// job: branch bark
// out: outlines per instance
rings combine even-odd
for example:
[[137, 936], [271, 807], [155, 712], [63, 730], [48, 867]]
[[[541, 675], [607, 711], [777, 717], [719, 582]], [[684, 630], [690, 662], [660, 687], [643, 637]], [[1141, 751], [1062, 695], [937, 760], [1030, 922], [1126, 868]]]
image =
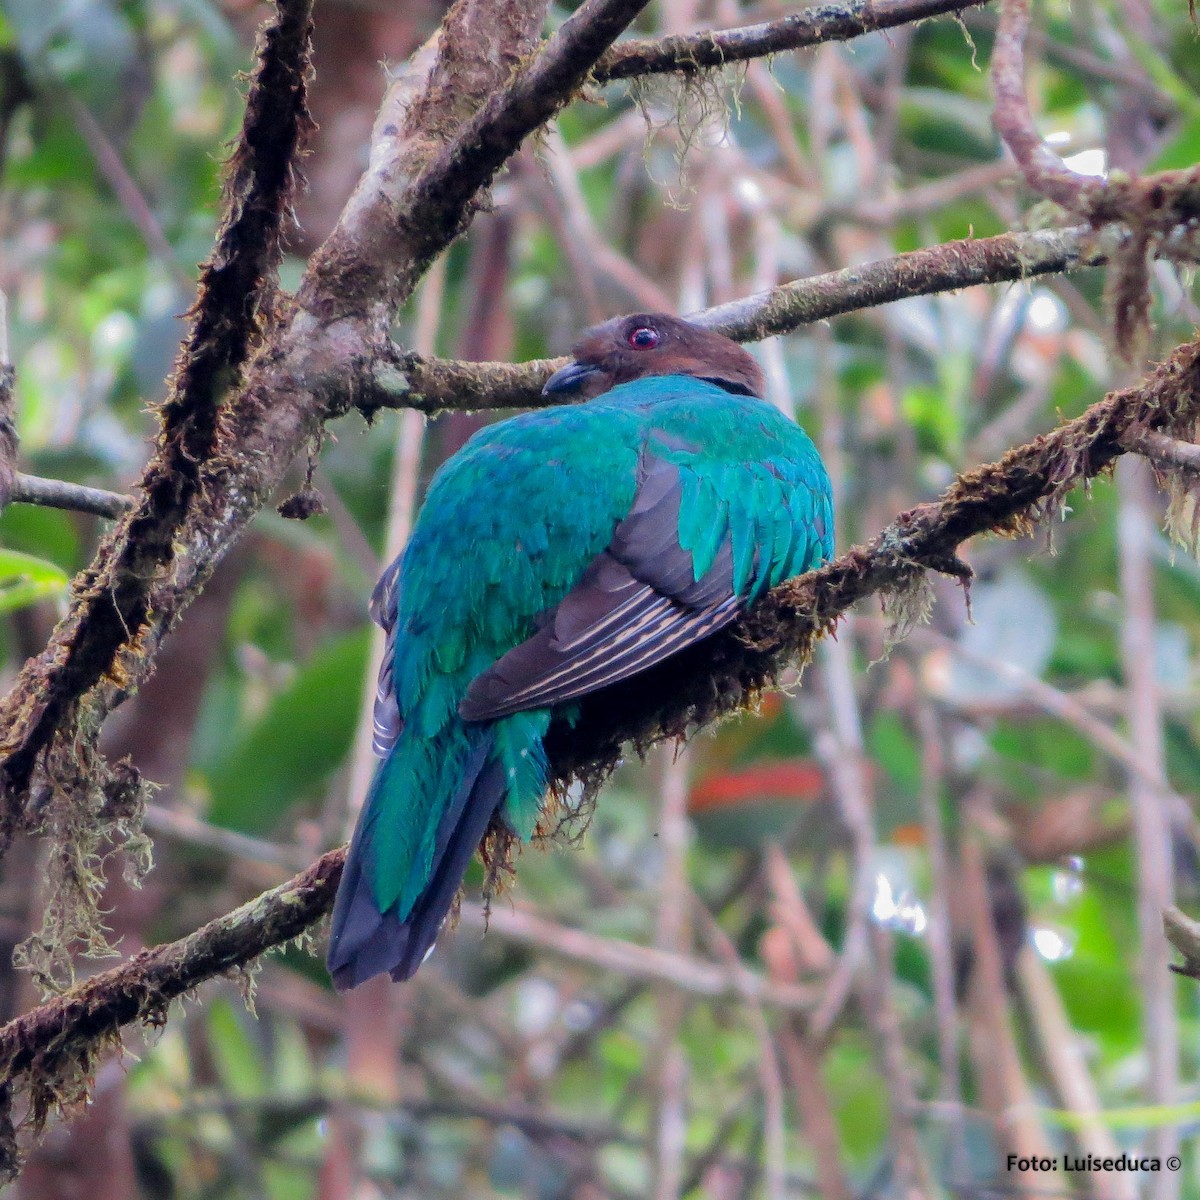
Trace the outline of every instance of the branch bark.
[[[1106, 264], [1130, 238], [1124, 227], [1114, 223], [1096, 231], [1084, 226], [1002, 234], [987, 238], [967, 238], [795, 281], [690, 315], [689, 319], [744, 343], [790, 332], [804, 325], [899, 300], [985, 284], [1012, 282]], [[368, 417], [380, 408], [413, 407], [430, 414], [445, 409], [493, 409], [548, 405], [540, 390], [548, 375], [568, 361], [564, 358], [516, 363], [470, 362], [422, 356], [391, 346], [386, 355], [361, 372], [355, 385], [354, 402]], [[1184, 261], [1200, 257], [1200, 239], [1182, 227], [1177, 235], [1158, 246], [1159, 255]]]
[[77, 511], [110, 518], [118, 518], [133, 505], [132, 498], [122, 494], [65, 481], [16, 473], [7, 500], [0, 493], [0, 508], [7, 502], [25, 503]]
[[676, 72], [688, 74], [832, 41], [848, 40], [870, 32], [891, 28], [980, 6], [989, 0], [850, 0], [815, 5], [777, 20], [724, 30], [672, 36], [661, 39], [626, 40], [603, 56], [591, 74], [594, 81], [604, 83], [641, 76]]
[[203, 469], [218, 445], [218, 404], [260, 342], [274, 309], [274, 273], [278, 264], [299, 146], [311, 122], [304, 102], [309, 50], [310, 0], [286, 0], [260, 38], [257, 70], [249, 92], [243, 132], [232, 155], [224, 196], [224, 218], [213, 253], [202, 269], [198, 297], [191, 311], [191, 329], [179, 355], [170, 393], [163, 405], [157, 449], [141, 480], [136, 503], [102, 546], [94, 565], [76, 580], [72, 607], [41, 656], [27, 664], [17, 685], [0, 706], [0, 789], [0, 853], [25, 821], [25, 801], [34, 765], [59, 730], [73, 721], [78, 698], [106, 678], [116, 684], [116, 695], [124, 695], [143, 658], [137, 638], [153, 611], [153, 584], [161, 565], [175, 557], [177, 532], [192, 506], [205, 503]]

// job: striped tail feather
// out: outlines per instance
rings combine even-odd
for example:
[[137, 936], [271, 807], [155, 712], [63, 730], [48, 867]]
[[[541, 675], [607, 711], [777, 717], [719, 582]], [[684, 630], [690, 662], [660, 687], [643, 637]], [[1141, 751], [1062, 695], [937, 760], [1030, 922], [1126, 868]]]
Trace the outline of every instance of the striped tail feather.
[[397, 982], [409, 979], [430, 953], [453, 902], [473, 854], [507, 793], [503, 768], [490, 758], [493, 737], [482, 737], [468, 756], [456, 794], [440, 818], [429, 878], [408, 913], [401, 917], [398, 904], [381, 913], [371, 881], [373, 808], [383, 802], [380, 793], [388, 774], [379, 770], [349, 849], [333, 914], [327, 963], [337, 991], [346, 991], [385, 971]]

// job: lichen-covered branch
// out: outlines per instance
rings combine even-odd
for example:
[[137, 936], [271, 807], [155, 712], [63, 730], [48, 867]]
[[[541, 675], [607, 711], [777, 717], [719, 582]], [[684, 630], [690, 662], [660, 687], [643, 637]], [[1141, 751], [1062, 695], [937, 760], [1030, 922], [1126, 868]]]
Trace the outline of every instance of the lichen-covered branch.
[[876, 30], [887, 29], [983, 5], [989, 0], [836, 0], [830, 3], [816, 4], [778, 19], [743, 27], [653, 39], [626, 40], [613, 48], [597, 63], [591, 78], [601, 83], [647, 75], [671, 73], [692, 73], [832, 41], [848, 40]]
[[[792, 282], [693, 314], [690, 319], [742, 342], [793, 331], [803, 325], [898, 300], [979, 285], [1022, 280], [1106, 263], [1128, 241], [1128, 231], [1118, 224], [1095, 230], [1083, 226], [964, 239]], [[392, 348], [387, 356], [357, 377], [353, 399], [366, 415], [383, 407], [413, 407], [425, 411], [533, 407], [549, 403], [539, 392], [544, 380], [567, 360], [535, 360], [523, 363], [468, 362], [424, 357]], [[1200, 256], [1200, 240], [1182, 228], [1176, 238], [1164, 240], [1157, 248], [1160, 255], [1193, 261]]]
[[[548, 744], [554, 776], [560, 786], [577, 777], [593, 784], [612, 769], [625, 742], [644, 748], [657, 740], [682, 736], [747, 704], [789, 664], [807, 659], [817, 638], [834, 626], [859, 599], [879, 594], [901, 624], [921, 607], [925, 571], [942, 571], [967, 580], [971, 574], [956, 554], [965, 539], [989, 531], [1007, 535], [1023, 532], [1054, 509], [1070, 489], [1097, 477], [1123, 452], [1138, 430], [1150, 429], [1172, 436], [1191, 436], [1200, 420], [1200, 340], [1181, 346], [1140, 385], [1110, 394], [1078, 417], [991, 463], [964, 474], [938, 499], [905, 512], [866, 545], [855, 547], [825, 566], [776, 587], [731, 629], [629, 681], [584, 699], [580, 719], [572, 728], [552, 729]], [[87, 1070], [124, 1024], [161, 1022], [170, 1000], [208, 979], [249, 964], [269, 947], [286, 942], [317, 922], [332, 904], [344, 852], [335, 849], [288, 882], [182, 940], [151, 950], [32, 1010], [0, 1029], [0, 1097], [26, 1092], [35, 1124], [56, 1104], [80, 1099]]]

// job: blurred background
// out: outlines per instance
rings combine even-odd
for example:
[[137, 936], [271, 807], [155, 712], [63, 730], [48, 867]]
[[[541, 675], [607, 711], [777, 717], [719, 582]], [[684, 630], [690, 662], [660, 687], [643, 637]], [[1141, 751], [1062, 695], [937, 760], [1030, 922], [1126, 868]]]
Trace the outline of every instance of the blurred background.
[[[333, 995], [321, 959], [324, 935], [269, 957], [250, 978], [212, 984], [97, 1072], [95, 1102], [72, 1125], [53, 1127], [15, 1191], [23, 1200], [149, 1198], [583, 1197], [1200, 1196], [1197, 984], [1168, 975], [1159, 915], [1164, 902], [1200, 905], [1192, 798], [1200, 786], [1197, 662], [1200, 569], [1161, 534], [1163, 505], [1148, 467], [1130, 459], [1028, 539], [972, 543], [972, 624], [957, 585], [935, 581], [932, 619], [891, 649], [879, 607], [866, 603], [802, 677], [717, 731], [620, 768], [579, 844], [527, 849], [484, 937], [475, 865], [460, 925], [413, 982]], [[986, 69], [997, 13], [990, 6], [713, 75], [613, 87], [570, 109], [497, 183], [493, 206], [430, 272], [396, 333], [406, 346], [462, 359], [518, 359], [564, 353], [581, 328], [620, 311], [699, 309], [786, 281], [941, 242], [1051, 223], [1016, 178], [993, 133]], [[243, 0], [7, 0], [0, 10], [0, 260], [25, 471], [126, 491], [136, 480], [216, 217], [222, 148], [238, 127], [254, 32], [266, 9]], [[370, 429], [354, 414], [333, 426], [315, 479], [329, 512], [301, 524], [265, 512], [185, 616], [149, 685], [108, 724], [105, 749], [159, 783], [147, 819], [157, 867], [137, 892], [109, 862], [108, 921], [119, 954], [182, 935], [287, 877], [344, 837], [369, 775], [369, 703], [377, 644], [365, 612], [374, 577], [399, 548], [430, 474], [485, 418], [382, 413]], [[776, 400], [813, 434], [835, 479], [842, 550], [943, 488], [957, 473], [1037, 435], [1133, 377], [1108, 356], [1100, 269], [1030, 283], [972, 289], [853, 314], [756, 347]], [[1029, 53], [1031, 93], [1044, 135], [1077, 171], [1156, 170], [1200, 161], [1200, 55], [1185, 4], [1163, 0], [1046, 0]], [[321, 0], [316, 9], [313, 143], [284, 282], [328, 233], [360, 170], [386, 75], [437, 27], [440, 3]], [[88, 563], [105, 521], [17, 504], [0, 515], [0, 686], [46, 641], [71, 574]], [[45, 910], [43, 849], [20, 841], [0, 876], [0, 1017], [36, 1003], [34, 984], [8, 962]], [[773, 19], [791, 9], [736, 0], [660, 0], [638, 26], [644, 36]], [[1180, 1172], [1023, 1175], [1006, 1169], [1007, 1154], [1120, 1154], [1183, 1154]], [[1192, 269], [1155, 265], [1155, 359], [1192, 333], [1198, 318]]]

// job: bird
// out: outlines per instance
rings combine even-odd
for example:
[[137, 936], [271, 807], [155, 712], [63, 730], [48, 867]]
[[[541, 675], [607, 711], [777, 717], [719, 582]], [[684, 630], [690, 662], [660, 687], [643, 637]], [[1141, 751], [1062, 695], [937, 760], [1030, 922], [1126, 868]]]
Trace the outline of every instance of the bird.
[[475, 851], [495, 823], [523, 842], [531, 841], [546, 810], [549, 770], [544, 741], [552, 723], [576, 719], [581, 698], [638, 674], [723, 629], [769, 588], [832, 557], [833, 510], [830, 482], [816, 447], [803, 429], [767, 400], [764, 375], [752, 354], [716, 331], [668, 314], [642, 313], [615, 318], [586, 332], [572, 348], [572, 360], [545, 381], [545, 396], [564, 403], [504, 419], [477, 432], [434, 476], [405, 550], [378, 580], [369, 611], [387, 635], [374, 708], [373, 749], [380, 760], [351, 841], [334, 906], [327, 962], [336, 989], [342, 992], [386, 971], [397, 982], [411, 977], [432, 950]]

